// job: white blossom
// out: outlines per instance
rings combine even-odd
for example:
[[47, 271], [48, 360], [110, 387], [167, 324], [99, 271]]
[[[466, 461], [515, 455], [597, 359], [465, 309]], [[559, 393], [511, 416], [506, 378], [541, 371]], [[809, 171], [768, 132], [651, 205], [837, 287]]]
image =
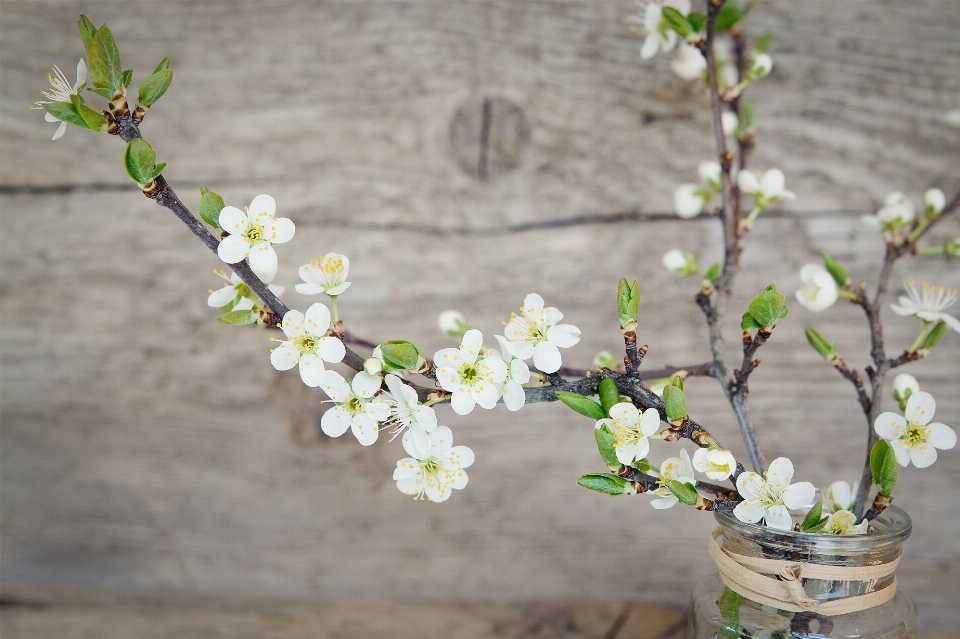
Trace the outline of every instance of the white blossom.
[[337, 371], [326, 371], [323, 378], [322, 388], [337, 405], [323, 413], [321, 420], [321, 430], [330, 437], [339, 437], [349, 428], [362, 446], [372, 445], [378, 439], [379, 427], [378, 423], [390, 417], [390, 405], [381, 397], [375, 397], [381, 386], [381, 378], [361, 371], [357, 373], [349, 384]]
[[890, 239], [894, 237], [914, 222], [916, 215], [914, 204], [901, 192], [892, 192], [885, 198], [883, 207], [874, 215], [866, 215], [861, 218], [866, 225], [876, 230], [881, 231]]
[[724, 111], [721, 116], [722, 131], [726, 137], [734, 137], [739, 127], [739, 118], [737, 114], [731, 111]]
[[518, 411], [525, 404], [525, 394], [522, 385], [529, 382], [531, 376], [527, 364], [522, 360], [513, 356], [510, 351], [509, 344], [505, 338], [499, 335], [495, 336], [500, 345], [500, 355], [507, 367], [507, 374], [501, 388], [504, 404], [511, 411]]
[[405, 383], [397, 376], [393, 374], [386, 374], [385, 381], [390, 393], [385, 394], [389, 401], [389, 416], [387, 424], [393, 428], [392, 435], [394, 436], [406, 430], [417, 430], [426, 435], [436, 430], [438, 421], [434, 409], [420, 403], [415, 389]]
[[[219, 289], [210, 291], [207, 302], [208, 306], [215, 308], [221, 308], [237, 301], [228, 311], [249, 310], [254, 309], [255, 303], [249, 289], [236, 273], [232, 272], [228, 275], [224, 271], [214, 270], [215, 274], [226, 281], [225, 285]], [[279, 297], [286, 291], [284, 286], [270, 284], [277, 273], [255, 273], [267, 286], [269, 290]], [[239, 300], [236, 299], [241, 296]]]
[[772, 58], [767, 53], [756, 53], [752, 59], [748, 70], [748, 74], [751, 78], [756, 79], [766, 77], [772, 70], [773, 65]]
[[843, 510], [852, 510], [855, 505], [856, 497], [859, 486], [859, 482], [854, 482], [853, 486], [842, 480], [832, 483], [822, 491], [822, 511], [825, 513], [831, 513]]
[[924, 468], [933, 464], [937, 458], [936, 449], [947, 450], [955, 446], [957, 439], [956, 433], [948, 426], [942, 423], [932, 421], [936, 408], [936, 402], [930, 393], [921, 391], [913, 394], [908, 398], [904, 416], [890, 412], [881, 413], [874, 422], [874, 428], [879, 436], [889, 441], [900, 466], [907, 466], [912, 461], [917, 468]]
[[467, 485], [468, 479], [464, 469], [473, 464], [475, 458], [471, 449], [465, 446], [452, 447], [452, 432], [447, 426], [438, 426], [424, 441], [413, 437], [410, 432], [404, 433], [402, 441], [404, 449], [410, 457], [399, 460], [393, 476], [399, 490], [418, 499], [426, 499], [435, 502], [441, 502], [448, 499], [453, 489], [462, 489]]
[[618, 461], [622, 464], [630, 466], [635, 460], [644, 458], [649, 453], [649, 443], [648, 438], [659, 431], [660, 419], [658, 411], [650, 407], [641, 414], [632, 403], [620, 402], [611, 407], [609, 413], [610, 417], [596, 421], [596, 429], [606, 426], [616, 440], [615, 450]]
[[944, 208], [946, 204], [946, 197], [943, 191], [938, 188], [931, 188], [924, 193], [923, 202], [925, 210], [928, 215], [934, 215], [940, 213]]
[[437, 380], [441, 388], [452, 393], [451, 402], [454, 411], [460, 415], [469, 414], [477, 403], [484, 409], [492, 409], [500, 398], [499, 386], [507, 377], [507, 366], [499, 356], [481, 356], [483, 338], [481, 332], [473, 328], [465, 333], [459, 348], [449, 348], [438, 351], [434, 357]]
[[731, 451], [723, 449], [714, 448], [708, 449], [700, 448], [695, 453], [693, 459], [693, 467], [698, 471], [706, 474], [711, 480], [718, 481], [724, 480], [731, 476], [736, 470], [736, 461]]
[[[47, 98], [35, 102], [31, 109], [43, 109], [43, 104], [52, 104], [58, 102], [71, 103], [71, 95], [77, 95], [86, 83], [87, 67], [82, 57], [77, 64], [77, 81], [71, 86], [65, 75], [57, 66], [53, 65], [53, 73], [47, 74], [51, 86], [49, 91], [41, 90], [41, 94]], [[47, 122], [60, 122], [59, 126], [51, 139], [55, 140], [60, 138], [66, 130], [67, 122], [60, 120], [46, 111], [44, 117]]]
[[539, 294], [532, 293], [527, 295], [521, 308], [521, 316], [512, 313], [504, 332], [509, 344], [510, 352], [519, 359], [526, 360], [532, 357], [534, 366], [545, 373], [554, 373], [560, 369], [562, 362], [559, 348], [569, 348], [580, 342], [580, 329], [570, 324], [557, 324], [564, 316], [556, 307], [544, 307], [544, 300]]
[[668, 458], [661, 464], [659, 481], [660, 487], [651, 492], [659, 497], [651, 501], [651, 505], [657, 509], [664, 509], [669, 508], [679, 503], [678, 499], [669, 489], [666, 484], [670, 481], [677, 481], [683, 484], [692, 484], [696, 487], [696, 482], [688, 453], [681, 448], [679, 457]]
[[323, 304], [317, 303], [310, 306], [305, 315], [295, 310], [288, 311], [279, 325], [289, 341], [281, 341], [279, 347], [271, 350], [271, 362], [277, 370], [288, 370], [299, 364], [300, 376], [307, 386], [318, 387], [323, 383], [325, 370], [324, 362], [335, 363], [342, 361], [345, 354], [345, 347], [339, 338], [327, 335], [331, 319], [329, 310]]
[[848, 509], [842, 509], [828, 515], [827, 522], [822, 530], [822, 534], [845, 535], [866, 534], [869, 523], [865, 518], [860, 524], [857, 524], [855, 515]]
[[675, 59], [671, 61], [670, 66], [674, 73], [683, 80], [692, 81], [701, 79], [706, 71], [707, 65], [705, 58], [698, 48], [687, 43], [681, 42]]
[[683, 219], [690, 219], [695, 217], [702, 213], [709, 198], [705, 196], [700, 186], [693, 183], [686, 183], [678, 186], [674, 192], [674, 209], [677, 215]]
[[451, 336], [462, 336], [468, 329], [467, 321], [463, 313], [455, 310], [448, 310], [441, 313], [438, 317], [438, 325], [441, 331]]
[[737, 183], [741, 192], [755, 196], [757, 206], [764, 208], [785, 199], [794, 199], [795, 195], [791, 192], [784, 189], [785, 183], [785, 176], [780, 169], [774, 168], [766, 171], [762, 174], [746, 170], [739, 171], [737, 175]]
[[795, 294], [797, 301], [810, 311], [818, 312], [830, 307], [837, 301], [839, 293], [836, 282], [830, 273], [821, 264], [811, 263], [803, 266], [800, 272], [801, 285]]
[[940, 286], [930, 286], [927, 282], [922, 282], [922, 292], [918, 292], [913, 281], [903, 284], [909, 295], [899, 297], [899, 304], [891, 304], [892, 311], [901, 316], [915, 316], [920, 319], [929, 322], [943, 321], [955, 331], [960, 332], [960, 319], [942, 311], [953, 305], [957, 300], [958, 291]]
[[794, 472], [793, 463], [787, 458], [781, 457], [774, 460], [763, 475], [753, 472], [744, 472], [737, 477], [737, 489], [744, 501], [736, 506], [733, 513], [739, 520], [748, 523], [756, 523], [763, 519], [767, 526], [782, 530], [792, 530], [793, 524], [789, 511], [810, 505], [815, 495], [815, 487], [809, 482], [799, 482], [791, 485]]
[[342, 294], [350, 286], [351, 282], [345, 281], [349, 270], [349, 261], [346, 256], [335, 253], [329, 253], [300, 267], [298, 272], [304, 283], [295, 285], [297, 292], [306, 295], [315, 295], [323, 293], [332, 297]]
[[277, 256], [272, 244], [288, 242], [295, 234], [295, 224], [288, 218], [275, 218], [276, 204], [274, 198], [263, 193], [254, 198], [249, 208], [243, 211], [231, 206], [224, 207], [219, 214], [219, 225], [229, 235], [220, 242], [217, 252], [220, 258], [228, 264], [236, 264], [249, 256], [250, 267], [261, 272], [269, 273], [277, 271]]
[[665, 253], [662, 259], [663, 266], [669, 271], [677, 275], [684, 276], [696, 275], [701, 271], [696, 257], [691, 253], [677, 249], [672, 249]]
[[641, 20], [638, 16], [631, 16], [631, 20], [642, 23], [647, 35], [642, 45], [640, 54], [642, 59], [646, 60], [650, 59], [660, 51], [669, 52], [676, 46], [678, 39], [677, 33], [667, 26], [662, 16], [662, 7], [667, 6], [677, 9], [681, 14], [686, 15], [690, 12], [690, 0], [651, 0], [646, 6], [644, 16]]

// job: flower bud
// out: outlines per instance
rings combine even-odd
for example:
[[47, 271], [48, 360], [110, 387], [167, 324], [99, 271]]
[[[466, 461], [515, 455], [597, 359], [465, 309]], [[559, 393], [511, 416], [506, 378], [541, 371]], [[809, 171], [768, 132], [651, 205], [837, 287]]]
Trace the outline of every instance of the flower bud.
[[739, 119], [736, 113], [729, 111], [724, 111], [721, 116], [722, 130], [726, 137], [734, 137], [739, 127]]
[[[719, 191], [721, 189], [722, 169], [719, 163], [715, 161], [710, 160], [702, 162], [698, 165], [698, 174], [702, 182], [710, 186]], [[736, 118], [735, 114], [729, 113], [735, 117]]]
[[594, 366], [599, 369], [604, 369], [615, 370], [618, 362], [616, 357], [610, 350], [605, 350], [597, 353], [594, 358], [593, 361]]
[[893, 398], [901, 405], [901, 410], [905, 409], [906, 403], [911, 395], [919, 391], [919, 385], [917, 381], [912, 375], [905, 373], [901, 373], [894, 378], [893, 385]]
[[703, 195], [698, 185], [691, 183], [686, 183], [677, 187], [674, 192], [674, 206], [676, 214], [683, 219], [690, 219], [695, 217], [702, 213], [706, 204], [706, 199]]
[[772, 70], [773, 63], [771, 57], [765, 53], [758, 53], [753, 58], [750, 69], [751, 75], [755, 78], [762, 78], [767, 76]]
[[835, 346], [826, 341], [817, 331], [811, 328], [807, 328], [805, 332], [807, 340], [810, 344], [825, 360], [830, 361], [836, 357]]
[[465, 316], [457, 310], [448, 310], [441, 313], [438, 318], [438, 325], [441, 331], [451, 336], [459, 337], [464, 335], [468, 328], [467, 322]]
[[383, 369], [383, 362], [379, 359], [375, 357], [372, 357], [364, 361], [363, 368], [366, 373], [370, 375], [379, 375]]
[[931, 217], [941, 212], [945, 206], [946, 202], [946, 197], [943, 191], [937, 188], [932, 188], [925, 192], [923, 199], [926, 215], [931, 216]]
[[947, 242], [943, 246], [943, 250], [945, 255], [955, 258], [960, 259], [960, 236], [959, 236]]
[[696, 257], [691, 253], [677, 249], [673, 249], [664, 254], [662, 261], [664, 267], [671, 272], [677, 275], [685, 277], [698, 274], [700, 270]]

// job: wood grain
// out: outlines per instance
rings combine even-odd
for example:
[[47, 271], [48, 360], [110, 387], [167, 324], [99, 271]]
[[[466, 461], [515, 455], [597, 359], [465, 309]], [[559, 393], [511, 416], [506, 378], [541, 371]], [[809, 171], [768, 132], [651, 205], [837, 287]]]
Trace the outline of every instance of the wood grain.
[[[297, 237], [281, 251], [281, 283], [293, 290], [296, 265], [329, 250], [349, 255], [353, 285], [340, 304], [350, 328], [373, 339], [409, 338], [428, 352], [451, 344], [434, 329], [437, 312], [458, 307], [487, 335], [534, 289], [583, 329], [584, 339], [564, 360], [585, 367], [598, 349], [619, 347], [613, 296], [618, 277], [641, 278], [644, 298], [640, 339], [652, 346], [644, 366], [703, 361], [706, 331], [692, 299], [695, 284], [673, 280], [658, 264], [666, 247], [683, 247], [710, 264], [721, 248], [712, 222], [661, 219], [674, 185], [691, 179], [711, 150], [703, 96], [670, 75], [666, 60], [639, 62], [637, 39], [625, 30], [626, 2], [6, 2], [0, 25], [0, 138], [0, 310], [5, 321], [0, 343], [3, 579], [330, 598], [651, 602], [683, 607], [697, 578], [712, 571], [704, 546], [711, 518], [678, 509], [656, 513], [642, 497], [611, 500], [577, 488], [576, 477], [601, 470], [588, 423], [559, 406], [539, 406], [509, 415], [502, 407], [448, 423], [478, 453], [468, 487], [442, 506], [411, 502], [397, 491], [389, 473], [402, 453], [397, 442], [368, 448], [317, 434], [321, 397], [268, 365], [266, 334], [218, 325], [204, 299], [220, 264], [165, 212], [125, 185], [119, 141], [74, 130], [51, 144], [52, 127], [27, 110], [50, 61], [68, 69], [80, 49], [73, 22], [79, 12], [108, 21], [137, 77], [171, 53], [176, 81], [143, 126], [186, 204], [195, 207], [201, 182], [241, 207], [259, 192], [270, 192], [297, 225]], [[797, 270], [823, 247], [851, 268], [852, 277], [872, 279], [883, 247], [857, 220], [895, 188], [917, 200], [928, 185], [956, 190], [959, 134], [941, 123], [960, 79], [948, 60], [960, 58], [960, 17], [949, 2], [769, 2], [756, 9], [751, 32], [774, 31], [775, 74], [755, 92], [761, 146], [753, 166], [781, 165], [799, 198], [788, 214], [759, 225], [748, 245], [737, 308], [771, 281], [790, 294], [798, 284]], [[852, 390], [805, 345], [802, 328], [813, 324], [839, 345], [850, 364], [862, 368], [868, 343], [859, 310], [844, 304], [816, 317], [795, 305], [751, 379], [751, 405], [768, 458], [790, 453], [800, 477], [822, 484], [856, 476], [865, 430]], [[898, 577], [930, 628], [953, 629], [960, 621], [952, 594], [960, 588], [960, 517], [943, 511], [943, 496], [960, 490], [960, 456], [954, 450], [925, 471], [903, 471], [896, 500], [914, 516], [915, 531]], [[516, 168], [482, 181], [462, 170], [451, 147], [451, 119], [461, 104], [500, 95], [523, 108], [531, 136]], [[938, 399], [938, 419], [960, 426], [958, 336], [949, 333], [933, 356], [912, 371]], [[691, 381], [691, 409], [742, 455], [729, 411], [712, 381]], [[907, 259], [896, 276], [960, 286], [955, 262]], [[909, 345], [918, 326], [890, 315], [889, 343]], [[953, 219], [936, 228], [940, 242], [959, 233]], [[313, 301], [290, 292], [284, 299], [300, 309]]]

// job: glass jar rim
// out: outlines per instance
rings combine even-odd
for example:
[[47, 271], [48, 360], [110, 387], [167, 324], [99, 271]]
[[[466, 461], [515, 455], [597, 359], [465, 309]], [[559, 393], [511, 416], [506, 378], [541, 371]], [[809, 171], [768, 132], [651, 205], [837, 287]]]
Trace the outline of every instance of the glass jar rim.
[[860, 535], [839, 535], [780, 530], [775, 528], [742, 522], [731, 512], [715, 512], [715, 518], [725, 532], [730, 531], [751, 537], [761, 538], [770, 543], [787, 546], [805, 546], [816, 552], [838, 552], [877, 551], [902, 545], [912, 532], [912, 521], [908, 514], [900, 508], [890, 505], [873, 522], [884, 526], [876, 531]]

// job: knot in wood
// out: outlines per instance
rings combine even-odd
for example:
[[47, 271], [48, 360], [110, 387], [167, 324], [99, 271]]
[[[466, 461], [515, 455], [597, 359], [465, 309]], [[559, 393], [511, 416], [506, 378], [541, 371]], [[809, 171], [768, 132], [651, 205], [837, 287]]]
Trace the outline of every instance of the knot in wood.
[[482, 181], [510, 172], [518, 166], [530, 138], [530, 128], [523, 108], [510, 100], [499, 96], [481, 96], [469, 100], [457, 109], [450, 124], [450, 139], [452, 156], [462, 170], [469, 175]]

